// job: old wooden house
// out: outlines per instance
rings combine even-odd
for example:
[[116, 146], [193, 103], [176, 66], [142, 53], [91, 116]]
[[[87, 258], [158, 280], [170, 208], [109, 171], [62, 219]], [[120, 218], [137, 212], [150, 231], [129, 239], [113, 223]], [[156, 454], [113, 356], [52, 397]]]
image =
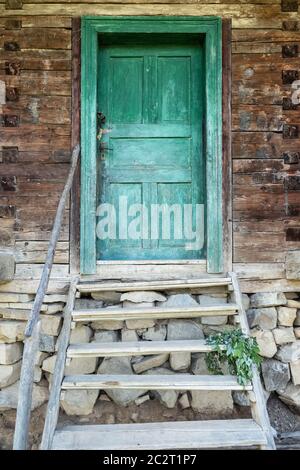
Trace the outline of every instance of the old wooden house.
[[[0, 0], [0, 111], [0, 411], [16, 408], [19, 388], [29, 395], [33, 377], [33, 409], [48, 403], [48, 387], [53, 383], [41, 448], [184, 448], [250, 446], [275, 448], [265, 403], [271, 393], [299, 414], [300, 406], [300, 21], [298, 0]], [[238, 327], [256, 338], [262, 358], [262, 387], [256, 371], [251, 385], [243, 386], [229, 372], [216, 377], [208, 374], [203, 357], [209, 351], [206, 336]], [[45, 261], [51, 265], [51, 249], [47, 252], [56, 212], [71, 166], [73, 152], [74, 169], [60, 227], [57, 217], [58, 238], [48, 287]], [[60, 400], [61, 416], [93, 416], [93, 425], [55, 431]], [[38, 340], [33, 361], [24, 354], [23, 375], [20, 379], [25, 326], [33, 310], [40, 315], [27, 331], [28, 350]], [[241, 406], [251, 406], [253, 418], [230, 420]], [[43, 271], [47, 294], [34, 300]], [[15, 433], [15, 449], [26, 446], [26, 438]], [[20, 431], [27, 419], [21, 408], [17, 421]], [[96, 407], [102, 407], [102, 420], [95, 421]], [[202, 420], [213, 415], [227, 420]], [[81, 156], [75, 166], [79, 146]]]

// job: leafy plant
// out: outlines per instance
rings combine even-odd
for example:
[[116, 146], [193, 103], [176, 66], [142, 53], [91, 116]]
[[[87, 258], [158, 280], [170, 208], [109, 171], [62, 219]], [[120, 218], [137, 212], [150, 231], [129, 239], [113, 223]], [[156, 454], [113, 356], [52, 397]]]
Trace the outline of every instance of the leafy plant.
[[213, 373], [223, 375], [221, 367], [226, 361], [228, 364], [230, 373], [237, 376], [238, 383], [241, 385], [247, 385], [252, 378], [252, 366], [255, 365], [259, 366], [262, 360], [259, 354], [259, 348], [255, 338], [244, 335], [240, 329], [237, 329], [232, 331], [219, 333], [211, 335], [206, 339], [207, 344], [208, 344], [214, 348], [214, 350], [206, 354], [206, 362], [209, 370]]

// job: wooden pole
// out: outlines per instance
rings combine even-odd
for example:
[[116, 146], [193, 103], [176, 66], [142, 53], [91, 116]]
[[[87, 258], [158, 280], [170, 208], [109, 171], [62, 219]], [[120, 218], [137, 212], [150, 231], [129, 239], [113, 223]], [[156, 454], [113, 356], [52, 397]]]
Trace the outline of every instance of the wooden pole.
[[61, 384], [63, 379], [65, 364], [67, 349], [71, 330], [72, 312], [74, 308], [76, 289], [78, 278], [75, 278], [71, 283], [69, 291], [68, 298], [63, 317], [64, 320], [59, 339], [59, 347], [54, 370], [47, 410], [46, 417], [40, 449], [43, 450], [51, 449], [52, 442], [58, 417], [59, 411]]
[[59, 202], [52, 231], [51, 233], [47, 255], [38, 289], [25, 332], [25, 341], [18, 397], [18, 403], [13, 446], [14, 450], [26, 450], [30, 420], [35, 360], [38, 349], [40, 324], [39, 319], [40, 311], [48, 285], [53, 263], [54, 255], [60, 231], [65, 206], [71, 187], [79, 156], [80, 149], [79, 144], [73, 149], [71, 166], [65, 186]]

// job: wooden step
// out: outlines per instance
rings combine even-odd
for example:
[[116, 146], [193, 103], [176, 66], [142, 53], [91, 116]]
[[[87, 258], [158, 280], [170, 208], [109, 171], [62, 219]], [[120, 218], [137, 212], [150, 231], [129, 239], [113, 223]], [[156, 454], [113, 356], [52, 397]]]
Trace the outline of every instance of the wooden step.
[[134, 375], [106, 375], [102, 374], [80, 375], [66, 375], [62, 384], [62, 389], [131, 389], [154, 390], [252, 390], [252, 385], [243, 386], [239, 385], [235, 376], [228, 375], [224, 376], [218, 375], [195, 375], [180, 373], [172, 375]]
[[135, 424], [93, 425], [72, 425], [56, 430], [53, 441], [52, 449], [59, 450], [127, 450], [142, 449], [147, 450], [164, 449], [198, 449], [243, 447], [258, 446], [265, 446], [267, 442], [262, 430], [253, 419], [235, 419], [233, 420], [221, 420], [178, 422], [141, 423]]
[[119, 308], [109, 309], [104, 308], [98, 309], [84, 309], [74, 310], [72, 314], [73, 321], [89, 321], [112, 320], [117, 320], [152, 319], [188, 318], [194, 318], [204, 316], [219, 316], [236, 315], [238, 308], [236, 304], [221, 304], [207, 307], [187, 307], [165, 308], [161, 307], [143, 308]]
[[77, 289], [81, 292], [89, 293], [92, 292], [115, 291], [120, 292], [139, 291], [150, 290], [159, 290], [163, 291], [173, 289], [187, 289], [218, 286], [227, 286], [231, 284], [231, 278], [227, 277], [222, 277], [218, 278], [205, 278], [186, 280], [166, 280], [154, 281], [132, 282], [96, 282], [98, 281], [90, 282], [82, 282], [78, 284]]
[[165, 354], [173, 352], [188, 352], [192, 353], [199, 352], [208, 352], [214, 350], [211, 346], [207, 344], [205, 340], [172, 340], [168, 341], [142, 341], [122, 342], [100, 343], [95, 342], [89, 343], [79, 343], [70, 345], [67, 352], [67, 357], [73, 358], [80, 357], [94, 357], [117, 356], [129, 356], [146, 355]]

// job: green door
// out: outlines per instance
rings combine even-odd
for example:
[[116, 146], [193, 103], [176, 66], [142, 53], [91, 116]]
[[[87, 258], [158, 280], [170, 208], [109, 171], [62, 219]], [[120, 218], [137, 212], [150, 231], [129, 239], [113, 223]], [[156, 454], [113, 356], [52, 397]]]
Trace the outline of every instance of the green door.
[[124, 39], [118, 43], [102, 44], [100, 39], [99, 54], [98, 108], [99, 135], [97, 165], [98, 182], [97, 235], [97, 258], [104, 260], [184, 259], [205, 258], [205, 229], [204, 225], [205, 191], [205, 165], [202, 133], [203, 119], [203, 90], [204, 74], [202, 62], [202, 46], [199, 39], [186, 41], [174, 37], [169, 39], [157, 38], [149, 42], [142, 38], [134, 43]]

